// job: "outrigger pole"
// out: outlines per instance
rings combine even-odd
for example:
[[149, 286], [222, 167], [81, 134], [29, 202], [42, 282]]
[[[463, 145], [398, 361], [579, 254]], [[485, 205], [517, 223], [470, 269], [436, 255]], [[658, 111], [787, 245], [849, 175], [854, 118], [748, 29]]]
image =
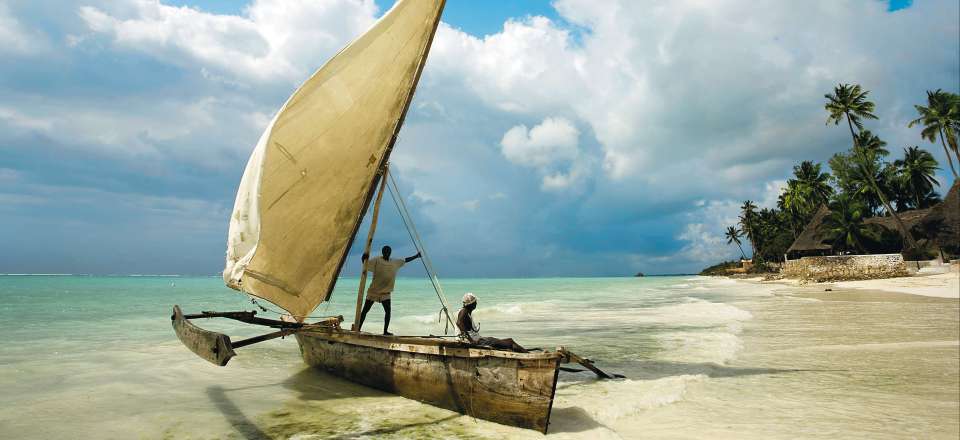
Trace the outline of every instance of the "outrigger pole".
[[[205, 311], [199, 314], [192, 314], [184, 315], [179, 307], [175, 304], [171, 318], [173, 327], [180, 341], [188, 348], [200, 357], [218, 366], [225, 366], [235, 354], [234, 349], [244, 347], [269, 340], [287, 336], [309, 328], [336, 326], [343, 320], [342, 316], [332, 317], [317, 323], [309, 324], [255, 317], [256, 311], [230, 312], [213, 312]], [[227, 318], [250, 324], [265, 326], [278, 329], [278, 331], [233, 342], [230, 337], [224, 334], [205, 330], [191, 323], [190, 320], [202, 318]]]

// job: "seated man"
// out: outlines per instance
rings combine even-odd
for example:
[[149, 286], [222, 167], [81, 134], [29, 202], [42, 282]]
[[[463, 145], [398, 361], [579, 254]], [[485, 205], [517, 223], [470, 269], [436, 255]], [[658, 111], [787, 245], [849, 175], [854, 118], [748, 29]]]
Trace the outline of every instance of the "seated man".
[[472, 319], [472, 312], [477, 308], [477, 299], [475, 295], [471, 293], [466, 293], [463, 298], [463, 307], [459, 312], [456, 324], [460, 331], [460, 335], [471, 343], [477, 345], [488, 346], [496, 349], [507, 350], [523, 353], [529, 352], [510, 338], [501, 339], [490, 337], [481, 337], [479, 334], [479, 325]]

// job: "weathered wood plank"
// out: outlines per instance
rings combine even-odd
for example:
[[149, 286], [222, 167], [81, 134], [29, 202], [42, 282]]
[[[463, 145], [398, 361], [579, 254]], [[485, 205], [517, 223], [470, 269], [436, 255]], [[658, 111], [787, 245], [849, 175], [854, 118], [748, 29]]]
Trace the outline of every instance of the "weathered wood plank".
[[171, 318], [173, 327], [177, 336], [184, 345], [200, 357], [218, 366], [225, 366], [235, 354], [229, 337], [223, 334], [205, 330], [194, 325], [185, 318], [179, 307], [175, 304]]
[[441, 342], [424, 338], [425, 344], [415, 344], [417, 338], [388, 337], [332, 331], [301, 331], [296, 334], [305, 363], [352, 381], [398, 395], [494, 422], [546, 432], [553, 401], [558, 367], [562, 356], [555, 352], [526, 354], [474, 348], [455, 342]]
[[279, 331], [245, 339], [232, 343], [232, 348], [239, 348], [273, 339], [280, 338], [296, 333], [299, 329], [284, 329]]
[[304, 324], [297, 322], [293, 322], [256, 317], [256, 311], [224, 312], [203, 311], [199, 314], [187, 314], [183, 317], [188, 320], [206, 318], [224, 318], [231, 319], [251, 324], [260, 325], [277, 328], [296, 328], [303, 327]]
[[395, 336], [385, 336], [367, 333], [358, 333], [342, 331], [335, 328], [326, 327], [305, 329], [302, 333], [319, 336], [329, 340], [380, 349], [424, 354], [443, 355], [462, 357], [494, 357], [524, 360], [556, 360], [564, 356], [555, 351], [543, 352], [517, 353], [508, 351], [479, 348], [463, 342], [443, 340], [434, 338]]
[[593, 361], [581, 357], [569, 351], [562, 347], [558, 348], [558, 352], [564, 356], [567, 361], [580, 364], [595, 374], [602, 379], [624, 378], [622, 375], [615, 374], [611, 375], [594, 366]]

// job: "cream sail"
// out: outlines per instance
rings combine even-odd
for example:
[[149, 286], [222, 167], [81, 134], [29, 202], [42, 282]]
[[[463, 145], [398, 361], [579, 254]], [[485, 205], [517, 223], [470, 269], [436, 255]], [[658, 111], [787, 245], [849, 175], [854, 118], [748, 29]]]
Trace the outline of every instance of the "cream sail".
[[264, 132], [252, 154], [243, 175], [230, 222], [224, 280], [229, 287], [263, 298], [285, 309], [300, 321], [329, 297], [393, 145], [432, 42], [445, 0], [400, 0], [369, 31], [332, 58], [291, 96]]
[[[254, 311], [185, 313], [175, 304], [170, 318], [173, 329], [183, 345], [204, 360], [223, 367], [243, 347], [295, 335], [303, 361], [330, 374], [377, 389], [478, 418], [545, 433], [548, 429], [559, 373], [562, 363], [576, 362], [603, 379], [616, 378], [562, 347], [549, 351], [504, 350], [451, 336], [406, 336], [382, 335], [342, 329], [342, 315], [306, 322], [307, 315], [320, 303], [328, 299], [378, 182], [380, 187], [365, 248], [375, 234], [376, 216], [384, 193], [388, 188], [440, 300], [448, 324], [453, 325], [436, 274], [394, 182], [389, 181], [386, 164], [425, 61], [445, 0], [401, 0], [366, 34], [339, 53], [303, 85], [280, 110], [262, 136], [244, 172], [231, 221], [224, 278], [228, 286], [268, 300], [289, 311], [297, 320], [263, 318]], [[271, 332], [238, 340], [199, 327], [191, 321], [222, 318], [270, 328]], [[358, 307], [364, 291], [362, 281], [358, 289]]]

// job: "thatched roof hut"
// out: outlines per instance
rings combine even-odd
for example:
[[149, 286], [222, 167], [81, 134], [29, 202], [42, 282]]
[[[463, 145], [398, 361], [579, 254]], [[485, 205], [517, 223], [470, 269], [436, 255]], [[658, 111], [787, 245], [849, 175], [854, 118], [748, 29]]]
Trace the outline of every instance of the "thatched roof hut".
[[830, 212], [826, 205], [821, 205], [809, 222], [791, 246], [787, 250], [788, 256], [793, 257], [819, 255], [829, 255], [832, 249], [831, 245], [824, 243], [827, 239], [822, 227], [823, 223]]
[[[907, 211], [898, 214], [908, 229], [912, 231], [915, 237], [926, 237], [952, 255], [960, 253], [960, 181], [955, 181], [943, 202], [931, 208]], [[821, 206], [788, 250], [787, 254], [791, 258], [816, 255], [829, 255], [833, 250], [827, 242], [826, 232], [823, 225], [830, 212], [826, 206]], [[878, 216], [863, 220], [865, 224], [878, 226], [893, 232], [899, 232], [895, 219], [891, 216]]]
[[943, 202], [930, 209], [929, 212], [913, 230], [917, 235], [929, 237], [947, 253], [955, 255], [960, 254], [960, 180], [956, 180], [952, 185]]
[[[899, 212], [898, 215], [909, 231], [918, 225], [934, 208], [921, 209]], [[895, 218], [888, 215], [882, 215], [865, 219], [863, 224], [872, 225], [877, 225], [892, 231], [899, 231]]]

